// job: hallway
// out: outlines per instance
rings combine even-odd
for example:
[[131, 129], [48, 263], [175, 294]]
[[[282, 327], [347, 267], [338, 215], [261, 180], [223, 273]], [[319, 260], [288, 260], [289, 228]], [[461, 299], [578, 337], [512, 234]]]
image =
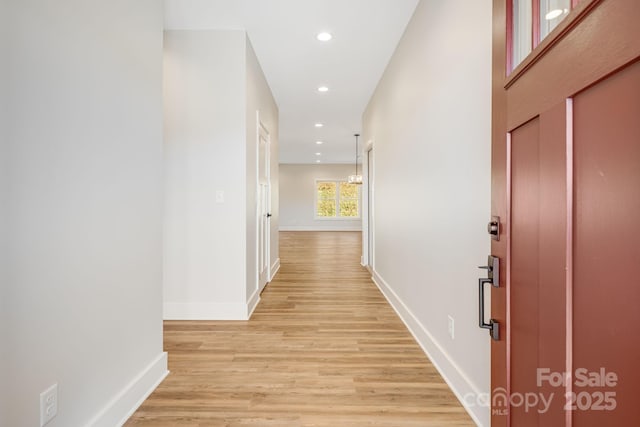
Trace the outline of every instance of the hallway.
[[395, 313], [370, 279], [370, 275], [360, 264], [361, 232], [280, 232], [281, 269], [262, 294], [261, 300], [250, 321], [165, 321], [164, 326], [164, 345], [169, 354], [170, 374], [131, 418], [126, 426], [253, 426], [257, 427], [350, 426], [422, 427], [435, 426], [472, 426], [472, 421]]

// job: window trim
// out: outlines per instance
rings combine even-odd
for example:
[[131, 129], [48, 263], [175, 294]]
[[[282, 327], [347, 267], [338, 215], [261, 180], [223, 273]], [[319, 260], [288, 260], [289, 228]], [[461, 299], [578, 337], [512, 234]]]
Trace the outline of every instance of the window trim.
[[[362, 210], [361, 185], [357, 185], [358, 191], [357, 204], [358, 202], [358, 215], [353, 217], [342, 217], [338, 215], [339, 211], [340, 195], [340, 183], [348, 183], [346, 179], [324, 179], [316, 178], [314, 185], [314, 219], [322, 221], [354, 221], [361, 220]], [[336, 184], [336, 217], [326, 217], [318, 216], [318, 197], [317, 190], [319, 182], [331, 182]]]
[[[532, 14], [532, 20], [536, 20], [535, 7], [538, 11], [537, 16], [538, 23], [532, 22], [532, 48], [528, 55], [518, 64], [514, 64], [513, 51], [513, 14], [514, 10], [513, 5], [513, 0], [505, 0], [506, 5], [505, 12], [506, 35], [505, 44], [506, 49], [505, 56], [505, 80], [504, 87], [509, 88], [526, 71], [537, 62], [556, 44], [561, 40], [576, 26], [583, 20], [593, 8], [604, 0], [571, 0], [569, 13], [544, 39], [540, 40], [539, 23], [539, 0], [531, 0], [533, 9]], [[534, 6], [537, 2], [538, 6]]]

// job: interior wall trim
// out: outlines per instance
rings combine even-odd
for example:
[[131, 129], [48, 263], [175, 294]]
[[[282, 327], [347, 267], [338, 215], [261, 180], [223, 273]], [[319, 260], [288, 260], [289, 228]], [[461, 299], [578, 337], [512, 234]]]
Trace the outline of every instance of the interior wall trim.
[[[394, 291], [390, 285], [373, 269], [372, 279], [418, 343], [428, 358], [436, 368], [445, 381], [476, 424], [481, 427], [490, 427], [490, 407], [477, 406], [475, 397], [489, 393], [489, 389], [481, 392], [449, 355]], [[468, 396], [474, 396], [473, 400]]]
[[165, 302], [163, 306], [163, 320], [248, 320], [249, 307], [249, 303], [227, 302]]
[[325, 227], [315, 226], [280, 226], [278, 231], [362, 231], [362, 226], [347, 226], [343, 227], [329, 226]]
[[118, 393], [114, 396], [104, 408], [87, 423], [87, 426], [94, 427], [105, 427], [122, 426], [129, 418], [142, 404], [152, 392], [156, 389], [169, 373], [167, 366], [167, 352], [162, 352], [153, 360]]

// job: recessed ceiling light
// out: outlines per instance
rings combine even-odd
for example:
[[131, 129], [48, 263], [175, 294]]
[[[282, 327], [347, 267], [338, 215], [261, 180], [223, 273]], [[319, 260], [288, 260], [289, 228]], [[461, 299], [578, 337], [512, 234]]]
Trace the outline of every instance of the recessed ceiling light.
[[556, 9], [552, 10], [545, 15], [545, 19], [548, 20], [552, 20], [556, 18], [565, 13], [566, 13], [566, 8], [565, 10], [561, 9]]
[[317, 146], [318, 145], [321, 145], [325, 142], [321, 141], [316, 141]]
[[322, 32], [318, 34], [317, 34], [316, 38], [320, 41], [328, 41], [332, 39], [332, 35], [330, 33], [326, 32]]
[[322, 154], [320, 152], [316, 152], [315, 154], [316, 156], [320, 156]]
[[316, 123], [315, 126], [316, 128], [320, 128], [324, 126], [322, 123]]
[[326, 86], [321, 86], [317, 88], [318, 92], [328, 92], [329, 90], [330, 89]]

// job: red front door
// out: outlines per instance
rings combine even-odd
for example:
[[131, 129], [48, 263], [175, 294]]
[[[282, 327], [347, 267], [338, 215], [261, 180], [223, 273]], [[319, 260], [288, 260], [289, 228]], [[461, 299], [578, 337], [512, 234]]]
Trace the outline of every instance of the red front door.
[[[510, 40], [511, 0], [494, 0], [492, 214], [501, 218], [501, 240], [492, 242], [492, 255], [503, 259], [500, 288], [492, 288], [492, 316], [501, 326], [500, 339], [492, 343], [492, 426], [640, 426], [640, 344], [640, 60], [640, 0], [575, 0], [572, 12], [512, 71], [507, 68], [514, 40]], [[533, 29], [534, 45], [540, 32]]]

